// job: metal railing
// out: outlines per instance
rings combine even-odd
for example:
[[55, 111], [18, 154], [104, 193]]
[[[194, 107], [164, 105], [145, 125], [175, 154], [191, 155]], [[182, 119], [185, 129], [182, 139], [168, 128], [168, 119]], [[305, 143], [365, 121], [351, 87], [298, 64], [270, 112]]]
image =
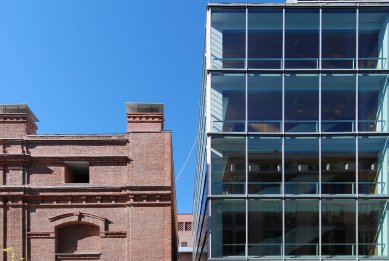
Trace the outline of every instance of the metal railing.
[[[320, 58], [315, 58], [305, 57], [303, 58], [284, 58], [285, 68], [294, 69], [320, 69]], [[356, 58], [321, 58], [322, 63], [322, 67], [326, 69], [356, 69], [356, 65], [357, 61]], [[249, 68], [274, 69], [283, 69], [283, 58], [247, 58], [248, 66]], [[211, 67], [217, 69], [228, 69], [237, 68], [235, 69], [243, 68], [246, 58], [219, 58], [212, 55]], [[366, 69], [387, 69], [387, 58], [383, 57], [375, 57], [371, 58], [359, 58], [358, 61], [359, 68]], [[239, 62], [240, 66], [233, 66], [233, 64], [229, 66], [228, 65], [224, 66], [224, 62]], [[338, 63], [341, 62], [346, 62], [346, 66], [343, 64]], [[363, 66], [363, 62], [368, 64]], [[257, 61], [257, 65], [253, 66]], [[260, 61], [262, 65], [258, 65]], [[350, 62], [349, 66], [347, 62]], [[220, 65], [216, 64], [220, 62]]]

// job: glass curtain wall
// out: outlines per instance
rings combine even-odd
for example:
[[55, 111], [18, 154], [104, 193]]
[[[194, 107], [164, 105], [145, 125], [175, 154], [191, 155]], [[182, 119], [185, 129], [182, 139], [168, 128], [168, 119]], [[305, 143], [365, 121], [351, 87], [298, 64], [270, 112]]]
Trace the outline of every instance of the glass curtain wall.
[[207, 109], [209, 153], [208, 157], [209, 209], [209, 253], [211, 258], [282, 260], [286, 258], [294, 259], [325, 260], [336, 258], [344, 260], [389, 259], [388, 178], [389, 165], [388, 150], [388, 70], [388, 38], [389, 8], [345, 7], [334, 8], [329, 5], [321, 8], [264, 7], [216, 8], [211, 9], [210, 44], [211, 58], [207, 73], [207, 98], [211, 108]]

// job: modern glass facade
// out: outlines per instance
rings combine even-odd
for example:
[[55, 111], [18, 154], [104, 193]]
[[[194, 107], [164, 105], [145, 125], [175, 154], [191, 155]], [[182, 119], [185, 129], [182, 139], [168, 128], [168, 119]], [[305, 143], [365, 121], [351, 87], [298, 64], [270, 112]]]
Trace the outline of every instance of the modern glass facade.
[[389, 260], [389, 99], [389, 3], [304, 3], [279, 4], [208, 4], [204, 66], [202, 86], [194, 206], [194, 260], [216, 260], [220, 259], [249, 260], [259, 259], [268, 260], [325, 260], [330, 259], [353, 260]]

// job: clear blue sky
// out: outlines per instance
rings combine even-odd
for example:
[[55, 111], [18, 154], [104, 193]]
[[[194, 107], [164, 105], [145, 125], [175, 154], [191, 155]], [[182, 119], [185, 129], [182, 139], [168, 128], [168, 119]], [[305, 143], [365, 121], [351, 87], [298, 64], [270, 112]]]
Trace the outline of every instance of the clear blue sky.
[[[175, 171], [177, 176], [183, 165], [197, 134], [197, 121], [204, 35], [206, 0], [54, 0], [0, 0], [0, 103], [27, 103], [40, 120], [38, 124], [38, 134], [125, 133], [126, 129], [125, 110], [124, 102], [161, 102], [165, 104], [165, 129], [173, 131], [173, 147]], [[195, 154], [194, 152], [176, 185], [178, 209], [181, 213], [191, 212], [192, 208], [194, 174], [195, 168]]]

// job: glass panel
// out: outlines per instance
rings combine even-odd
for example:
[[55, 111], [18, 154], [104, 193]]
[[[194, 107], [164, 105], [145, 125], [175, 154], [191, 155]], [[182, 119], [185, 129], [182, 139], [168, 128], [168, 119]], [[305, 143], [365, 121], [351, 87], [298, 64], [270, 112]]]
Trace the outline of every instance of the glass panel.
[[322, 257], [349, 256], [354, 256], [356, 253], [355, 245], [356, 233], [356, 225], [355, 217], [356, 213], [355, 204], [355, 200], [322, 200]]
[[248, 233], [248, 255], [252, 257], [281, 256], [282, 254], [282, 200], [249, 200], [248, 225], [249, 228]]
[[211, 240], [212, 244], [211, 257], [215, 258], [219, 257], [238, 256], [245, 256], [245, 242], [246, 234], [245, 227], [246, 223], [245, 208], [245, 200], [211, 200], [211, 207], [212, 222], [211, 227]]
[[326, 9], [324, 8], [322, 12], [322, 68], [336, 69], [351, 68], [355, 68], [356, 42], [356, 14], [355, 9]]
[[282, 68], [282, 26], [283, 22], [282, 15], [282, 9], [262, 9], [258, 10], [254, 9], [249, 9], [248, 14], [248, 67], [251, 68], [278, 69]]
[[285, 16], [285, 68], [319, 68], [319, 9], [297, 9], [287, 8]]
[[230, 194], [245, 194], [245, 172], [246, 168], [245, 157], [245, 137], [222, 137], [220, 138], [212, 138], [211, 143], [211, 195]]
[[327, 74], [322, 74], [322, 109], [321, 113], [322, 117], [322, 132], [348, 132], [355, 131], [355, 118], [356, 96], [356, 84], [355, 75]]
[[358, 141], [359, 154], [359, 162], [358, 166], [359, 170], [358, 177], [359, 187], [358, 194], [388, 194], [388, 166], [389, 168], [388, 159], [389, 154], [388, 147], [388, 137], [376, 137], [360, 137]]
[[253, 137], [248, 137], [248, 160], [249, 164], [248, 169], [248, 194], [281, 194], [282, 174], [282, 142], [281, 138]]
[[355, 180], [356, 162], [355, 141], [355, 137], [323, 137], [321, 142], [322, 156], [321, 166], [322, 174], [322, 194], [356, 194]]
[[360, 258], [367, 257], [389, 257], [389, 251], [388, 247], [389, 239], [389, 234], [388, 227], [389, 229], [388, 212], [388, 200], [382, 199], [370, 199], [368, 200], [359, 200], [358, 217], [358, 226], [359, 230], [358, 239], [358, 254]]
[[358, 130], [362, 132], [381, 132], [388, 131], [388, 106], [389, 102], [388, 81], [388, 74], [360, 74], [358, 83], [359, 87], [358, 92]]
[[212, 9], [211, 20], [211, 67], [215, 69], [226, 68], [245, 68], [245, 34], [246, 20], [245, 16], [246, 10], [242, 8], [243, 9]]
[[304, 74], [286, 74], [285, 79], [285, 132], [319, 132], [319, 79], [318, 75]]
[[360, 8], [359, 13], [359, 51], [359, 68], [376, 69], [388, 69], [388, 40], [389, 10], [382, 8], [374, 10], [375, 9], [370, 9]]
[[285, 256], [319, 256], [319, 200], [285, 200]]
[[250, 74], [248, 77], [248, 131], [253, 132], [280, 132], [282, 124], [282, 76], [277, 74]]
[[241, 132], [245, 131], [245, 75], [241, 74], [213, 74], [211, 81], [212, 88], [211, 89], [211, 130], [218, 132], [224, 131], [231, 132]]
[[285, 138], [285, 194], [315, 194], [319, 193], [318, 185], [319, 177], [319, 142], [318, 138], [312, 137], [305, 137], [301, 138]]

